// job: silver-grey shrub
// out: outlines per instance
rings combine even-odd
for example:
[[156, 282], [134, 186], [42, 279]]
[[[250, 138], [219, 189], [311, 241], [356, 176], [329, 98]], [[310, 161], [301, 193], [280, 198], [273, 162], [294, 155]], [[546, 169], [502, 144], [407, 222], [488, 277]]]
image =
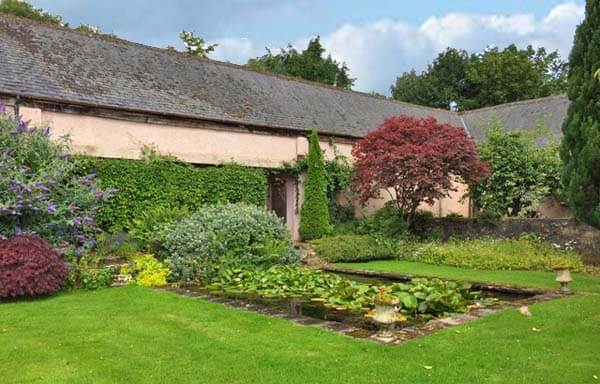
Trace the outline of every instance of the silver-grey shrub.
[[293, 245], [285, 224], [273, 213], [259, 207], [241, 204], [228, 204], [202, 208], [192, 215], [167, 229], [163, 244], [168, 256], [168, 264], [172, 271], [172, 278], [179, 281], [209, 280], [217, 274], [219, 269], [240, 266], [266, 267], [276, 264], [292, 264], [298, 261], [299, 256]]

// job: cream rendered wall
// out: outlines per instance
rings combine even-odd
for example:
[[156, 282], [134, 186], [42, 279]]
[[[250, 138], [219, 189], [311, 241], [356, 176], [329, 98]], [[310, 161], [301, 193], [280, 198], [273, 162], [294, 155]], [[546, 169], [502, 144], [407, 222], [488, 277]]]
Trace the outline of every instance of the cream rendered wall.
[[42, 113], [41, 109], [37, 108], [32, 108], [21, 106], [19, 109], [19, 113], [23, 121], [29, 121], [32, 126], [37, 126], [41, 124], [43, 120]]
[[[457, 192], [450, 192], [450, 196], [440, 200], [436, 200], [433, 205], [422, 203], [417, 209], [430, 212], [436, 217], [442, 217], [451, 214], [457, 214], [464, 217], [471, 217], [469, 198], [462, 198], [467, 189], [466, 185], [456, 183]], [[347, 193], [339, 194], [338, 201], [342, 204], [348, 204], [351, 200], [355, 205], [355, 217], [364, 217], [375, 212], [383, 207], [391, 199], [390, 194], [386, 191], [381, 191], [381, 198], [369, 200], [364, 207], [357, 201], [359, 200]], [[396, 195], [391, 190], [391, 196]]]
[[44, 111], [42, 115], [43, 121], [51, 126], [51, 133], [54, 138], [67, 134], [71, 137], [73, 150], [101, 157], [135, 159], [139, 157], [141, 148], [145, 145], [153, 145], [160, 153], [173, 155], [181, 160], [198, 164], [221, 164], [233, 161], [250, 166], [263, 167], [279, 167], [283, 161], [293, 161], [297, 155], [298, 140], [294, 137], [278, 136], [256, 133], [225, 131], [216, 124], [207, 122], [205, 128], [189, 128], [169, 125], [142, 123], [79, 115]]

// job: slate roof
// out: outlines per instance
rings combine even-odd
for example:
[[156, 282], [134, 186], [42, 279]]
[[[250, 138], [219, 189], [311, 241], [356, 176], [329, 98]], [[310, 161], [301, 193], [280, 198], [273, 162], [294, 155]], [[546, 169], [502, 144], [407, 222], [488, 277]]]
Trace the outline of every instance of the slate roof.
[[445, 111], [380, 99], [364, 94], [249, 70], [240, 66], [203, 59], [115, 39], [87, 35], [66, 29], [43, 25], [24, 19], [0, 14], [0, 93], [58, 99], [70, 102], [213, 120], [260, 126], [307, 130], [315, 128], [324, 133], [359, 137], [378, 126], [386, 116], [402, 114], [421, 116], [433, 115], [442, 121], [457, 124], [459, 119]]
[[464, 112], [460, 115], [471, 136], [476, 140], [480, 140], [485, 138], [484, 130], [494, 115], [502, 121], [504, 128], [510, 130], [535, 128], [537, 122], [542, 123], [549, 128], [554, 139], [560, 138], [562, 134], [561, 130], [562, 124], [565, 118], [569, 104], [568, 98], [564, 95], [557, 95], [548, 97], [511, 103]]
[[[485, 109], [458, 114], [453, 112], [378, 98], [359, 92], [344, 90], [316, 83], [251, 70], [242, 66], [189, 56], [184, 54], [102, 36], [90, 36], [64, 28], [49, 26], [29, 20], [0, 13], [0, 94], [115, 109], [271, 128], [305, 131], [314, 128], [325, 134], [354, 137], [361, 137], [378, 126], [387, 116], [405, 114], [417, 117], [433, 116], [441, 122], [464, 127], [477, 139], [482, 135], [482, 121], [493, 109]], [[508, 126], [531, 126], [537, 113], [551, 112], [552, 129], [559, 131], [565, 108], [565, 98], [558, 97], [494, 107], [499, 117], [505, 119]]]

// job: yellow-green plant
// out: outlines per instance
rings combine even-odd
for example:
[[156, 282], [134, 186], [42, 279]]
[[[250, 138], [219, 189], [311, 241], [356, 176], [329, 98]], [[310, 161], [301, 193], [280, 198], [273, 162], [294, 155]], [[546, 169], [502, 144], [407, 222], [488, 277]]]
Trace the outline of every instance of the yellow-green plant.
[[427, 263], [485, 270], [529, 270], [552, 271], [557, 268], [569, 268], [573, 271], [580, 272], [585, 270], [580, 255], [571, 250], [564, 250], [531, 235], [525, 235], [518, 239], [484, 239], [452, 240], [446, 243], [438, 242], [429, 242], [418, 247], [412, 252], [405, 255], [407, 259]]
[[169, 277], [170, 271], [163, 263], [159, 261], [151, 254], [139, 254], [129, 265], [121, 267], [121, 274], [130, 274], [133, 278], [132, 283], [147, 287], [156, 286], [162, 286], [167, 284], [167, 278]]

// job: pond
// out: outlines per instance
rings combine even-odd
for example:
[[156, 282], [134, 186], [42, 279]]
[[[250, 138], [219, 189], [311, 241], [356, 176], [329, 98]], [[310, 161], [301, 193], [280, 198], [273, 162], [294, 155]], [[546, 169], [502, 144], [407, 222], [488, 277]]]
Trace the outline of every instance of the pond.
[[[217, 287], [188, 286], [182, 289], [187, 295], [198, 296], [239, 308], [250, 310], [273, 316], [285, 318], [303, 324], [313, 324], [354, 337], [377, 339], [383, 328], [371, 318], [368, 308], [350, 310], [346, 308], [340, 310], [334, 305], [326, 305], [325, 300], [321, 298], [311, 298], [301, 295], [291, 295], [287, 297], [269, 297], [255, 293], [241, 292], [237, 289]], [[541, 292], [533, 290], [494, 286], [478, 286], [470, 292], [479, 299], [471, 301], [467, 309], [455, 313], [443, 312], [435, 314], [420, 314], [406, 315], [404, 319], [395, 323], [393, 328], [394, 336], [386, 341], [396, 343], [414, 337], [429, 333], [441, 328], [472, 320], [508, 307], [513, 307], [535, 301]], [[409, 277], [371, 276], [364, 276], [354, 273], [340, 272], [333, 274], [336, 278], [374, 287], [385, 286], [389, 287], [398, 282], [411, 282]], [[479, 302], [486, 303], [480, 307]], [[330, 276], [328, 273], [320, 276]], [[390, 330], [386, 325], [385, 330]]]
[[[491, 298], [498, 299], [498, 304], [509, 302], [517, 302], [546, 292], [546, 291], [527, 288], [520, 288], [476, 283], [472, 283], [472, 289], [480, 293], [480, 297], [485, 298]], [[400, 276], [394, 277], [390, 275], [383, 275], [377, 276], [373, 274], [368, 276], [361, 273], [353, 273], [345, 269], [344, 272], [332, 272], [341, 277], [345, 278], [365, 284], [382, 285], [398, 282], [403, 282], [410, 281], [412, 277], [406, 276]]]

